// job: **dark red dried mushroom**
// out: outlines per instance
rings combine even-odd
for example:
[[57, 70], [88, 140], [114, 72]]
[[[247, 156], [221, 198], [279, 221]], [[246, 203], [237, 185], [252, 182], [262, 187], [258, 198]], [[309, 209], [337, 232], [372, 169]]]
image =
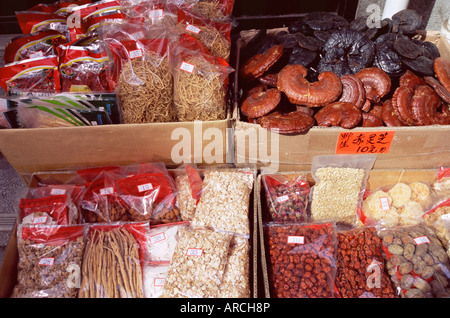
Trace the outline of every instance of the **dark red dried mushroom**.
[[252, 57], [244, 63], [241, 69], [240, 73], [241, 77], [249, 80], [257, 78], [263, 75], [267, 71], [280, 59], [283, 54], [283, 45], [275, 45], [270, 48], [263, 54], [258, 54]]
[[301, 110], [283, 114], [279, 112], [274, 112], [270, 114], [264, 116], [259, 119], [259, 123], [261, 127], [270, 131], [279, 133], [283, 134], [304, 133], [308, 131], [312, 126], [313, 128], [315, 122], [313, 117], [307, 113]]
[[372, 113], [362, 112], [362, 122], [361, 126], [364, 127], [377, 127], [384, 126], [384, 124], [382, 120], [380, 118], [373, 114]]
[[442, 99], [445, 102], [449, 104], [450, 104], [450, 92], [445, 89], [440, 83], [438, 80], [433, 77], [427, 76], [425, 77], [424, 78], [425, 82], [429, 84]]
[[441, 104], [441, 101], [439, 97], [435, 92], [434, 89], [427, 85], [428, 86], [420, 86], [414, 91], [414, 95], [411, 101], [411, 106], [410, 104], [412, 114], [417, 125], [422, 126], [428, 125], [432, 125], [436, 123], [436, 113]]
[[400, 77], [399, 84], [399, 86], [406, 86], [414, 90], [419, 86], [427, 85], [426, 84], [426, 82], [420, 77], [415, 74], [412, 71], [408, 70]]
[[344, 128], [351, 129], [357, 127], [361, 123], [362, 119], [362, 114], [361, 110], [354, 105], [350, 103], [344, 102], [335, 102], [327, 105], [322, 108], [316, 113], [315, 118], [318, 126], [329, 127], [334, 126], [338, 126]]
[[388, 94], [391, 88], [391, 80], [389, 76], [384, 71], [377, 67], [371, 67], [359, 71], [356, 75], [363, 83], [365, 88], [366, 94], [366, 98], [373, 102], [379, 102], [384, 96]]
[[339, 77], [343, 86], [342, 90], [342, 94], [339, 100], [340, 101], [352, 103], [357, 107], [361, 109], [363, 107], [366, 100], [366, 95], [364, 85], [362, 81], [356, 76], [351, 74], [350, 74]]
[[263, 116], [267, 114], [274, 109], [280, 103], [281, 97], [281, 92], [276, 88], [271, 88], [266, 90], [262, 88], [249, 94], [243, 101], [241, 106], [241, 110], [242, 114], [250, 118], [257, 118]]
[[434, 69], [436, 76], [443, 87], [449, 92], [450, 92], [450, 61], [442, 57], [439, 57], [434, 60]]
[[337, 100], [342, 91], [342, 84], [338, 76], [331, 72], [324, 72], [319, 75], [318, 81], [310, 83], [305, 77], [307, 76], [307, 69], [301, 65], [296, 64], [294, 65], [287, 65], [279, 72], [277, 85], [279, 90], [285, 93], [289, 100], [292, 104], [308, 106], [309, 107], [323, 106]]
[[392, 105], [392, 101], [389, 99], [384, 102], [382, 107], [381, 118], [387, 127], [397, 127], [404, 126], [404, 124], [400, 121], [395, 113]]

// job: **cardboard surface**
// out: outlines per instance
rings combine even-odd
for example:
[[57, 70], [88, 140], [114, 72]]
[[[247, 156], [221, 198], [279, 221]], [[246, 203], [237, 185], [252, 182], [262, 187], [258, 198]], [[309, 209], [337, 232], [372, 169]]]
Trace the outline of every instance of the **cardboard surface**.
[[[236, 164], [254, 163], [263, 169], [275, 171], [284, 166], [293, 166], [287, 170], [300, 167], [304, 170], [309, 170], [313, 157], [317, 155], [331, 155], [339, 153], [338, 148], [339, 135], [343, 133], [352, 133], [354, 141], [360, 133], [369, 134], [380, 134], [392, 131], [394, 135], [388, 151], [382, 152], [377, 152], [377, 158], [374, 169], [430, 169], [450, 165], [450, 126], [443, 126], [385, 127], [344, 129], [337, 127], [313, 127], [307, 133], [294, 135], [282, 135], [266, 131], [257, 124], [249, 123], [242, 120], [239, 111], [239, 102], [236, 100], [233, 111], [233, 117], [236, 121], [235, 132], [235, 160]], [[442, 56], [450, 59], [450, 44], [435, 31], [423, 31], [419, 37], [435, 43], [438, 47]], [[237, 52], [237, 74], [239, 71], [240, 50], [257, 34], [257, 30], [247, 30], [242, 32], [236, 48]], [[236, 95], [239, 95], [239, 81], [236, 76], [235, 81]], [[268, 30], [268, 33], [277, 33], [284, 28]], [[370, 154], [370, 148], [361, 148], [365, 153]]]
[[[424, 170], [402, 169], [395, 169], [391, 170], [371, 170], [367, 182], [367, 189], [374, 189], [381, 186], [394, 184], [399, 182], [412, 183], [410, 182], [421, 181], [427, 183], [431, 183], [436, 180], [437, 170], [430, 169]], [[263, 228], [264, 224], [264, 218], [268, 213], [266, 202], [265, 191], [264, 186], [261, 179], [263, 174], [259, 174], [256, 181], [255, 188], [255, 194], [257, 202], [257, 212], [259, 232], [259, 242], [261, 258], [260, 263], [262, 275], [260, 284], [264, 287], [259, 290], [261, 297], [270, 298], [269, 274]], [[285, 174], [291, 174], [293, 173], [302, 174], [306, 176], [310, 186], [314, 186], [314, 180], [308, 170], [302, 170], [297, 170], [279, 172]]]

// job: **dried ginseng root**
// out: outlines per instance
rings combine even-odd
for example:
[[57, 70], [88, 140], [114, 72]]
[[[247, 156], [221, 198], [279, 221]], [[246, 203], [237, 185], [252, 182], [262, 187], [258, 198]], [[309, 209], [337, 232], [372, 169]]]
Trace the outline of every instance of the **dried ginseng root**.
[[141, 240], [145, 240], [145, 230], [147, 225], [144, 223], [134, 223], [122, 226], [98, 226], [91, 228], [84, 253], [82, 271], [82, 280], [79, 294], [79, 298], [144, 298], [142, 276], [142, 267], [141, 263], [142, 259], [143, 249]]
[[17, 283], [11, 296], [13, 298], [77, 298], [79, 289], [83, 252], [85, 243], [83, 235], [84, 231], [83, 226], [24, 226], [20, 228], [20, 233], [18, 243], [18, 251], [19, 257]]

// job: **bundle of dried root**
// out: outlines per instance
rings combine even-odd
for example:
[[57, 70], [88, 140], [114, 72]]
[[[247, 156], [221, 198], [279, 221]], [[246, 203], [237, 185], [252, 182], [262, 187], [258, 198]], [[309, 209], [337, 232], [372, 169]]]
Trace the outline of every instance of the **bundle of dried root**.
[[142, 123], [165, 122], [171, 122], [176, 121], [176, 115], [173, 106], [172, 96], [173, 92], [173, 80], [168, 61], [166, 57], [161, 57], [157, 54], [149, 51], [144, 58], [137, 58], [129, 61], [123, 65], [120, 75], [118, 85], [118, 95], [122, 111], [124, 123]]
[[210, 1], [196, 1], [188, 2], [191, 6], [192, 11], [196, 14], [202, 17], [204, 17], [211, 20], [218, 20], [226, 18], [226, 17], [222, 10], [222, 6], [224, 6], [219, 2], [221, 1], [212, 0]]
[[79, 294], [79, 298], [143, 298], [142, 271], [139, 256], [139, 244], [130, 232], [122, 228], [117, 228], [109, 231], [97, 230], [93, 230], [87, 242], [84, 255], [82, 269], [82, 281]]
[[180, 121], [187, 121], [202, 120], [204, 121], [225, 119], [226, 111], [226, 90], [223, 73], [219, 66], [212, 64], [199, 55], [187, 57], [184, 62], [194, 66], [192, 72], [177, 68], [174, 69], [174, 93], [173, 97], [178, 119]]

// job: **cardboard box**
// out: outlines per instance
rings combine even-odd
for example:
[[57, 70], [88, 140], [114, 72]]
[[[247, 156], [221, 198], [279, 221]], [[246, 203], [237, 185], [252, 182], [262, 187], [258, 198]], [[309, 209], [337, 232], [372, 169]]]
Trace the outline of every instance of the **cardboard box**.
[[[394, 169], [392, 170], [371, 170], [367, 183], [367, 189], [374, 189], [380, 186], [394, 184], [399, 182], [412, 183], [410, 182], [420, 181], [431, 184], [436, 180], [437, 170], [429, 169], [424, 170], [406, 169]], [[268, 215], [268, 211], [266, 202], [266, 198], [264, 186], [262, 182], [262, 176], [265, 174], [260, 174], [257, 178], [254, 191], [255, 193], [257, 204], [256, 210], [257, 209], [260, 255], [262, 277], [260, 279], [260, 284], [264, 286], [260, 288], [260, 297], [271, 298], [270, 294], [269, 277], [268, 267], [264, 237], [263, 227]], [[302, 170], [297, 170], [295, 171], [286, 171], [278, 172], [287, 175], [296, 173], [305, 175], [311, 187], [314, 185], [314, 180], [309, 172]]]
[[[336, 127], [313, 127], [307, 133], [294, 135], [283, 135], [269, 132], [261, 128], [259, 124], [248, 123], [241, 118], [239, 108], [240, 104], [236, 100], [233, 111], [233, 117], [235, 121], [235, 164], [255, 163], [260, 168], [275, 171], [283, 166], [299, 167], [303, 170], [308, 171], [313, 157], [317, 155], [332, 155], [346, 150], [340, 147], [342, 141], [349, 137], [348, 141], [355, 140], [361, 133], [365, 134], [366, 140], [369, 135], [373, 135], [378, 138], [387, 132], [392, 138], [389, 148], [382, 150], [378, 149], [375, 169], [432, 169], [437, 167], [450, 165], [450, 140], [448, 136], [450, 132], [450, 126], [386, 127], [344, 129]], [[450, 45], [438, 32], [421, 32], [421, 37], [436, 44], [442, 56], [450, 59]], [[240, 32], [240, 38], [236, 46], [237, 65], [236, 69], [239, 74], [240, 50], [254, 37], [259, 30], [245, 30]], [[370, 153], [371, 149], [366, 144], [358, 150], [361, 154]], [[235, 78], [236, 97], [240, 95], [239, 79]], [[267, 33], [276, 33], [286, 28], [270, 29]]]
[[[261, 272], [258, 242], [258, 238], [257, 209], [256, 211], [257, 197], [252, 190], [250, 197], [249, 205], [250, 245], [250, 253], [249, 257], [250, 265], [250, 278], [251, 298], [258, 298], [259, 278], [261, 276]], [[17, 282], [17, 267], [19, 259], [17, 247], [17, 221], [13, 228], [4, 258], [3, 262], [0, 269], [0, 298], [9, 298]], [[29, 186], [30, 188], [37, 187], [39, 183], [64, 184], [75, 180], [75, 172], [71, 171], [52, 171], [48, 172], [35, 173], [31, 176]], [[255, 177], [254, 188], [256, 184], [256, 179]]]

